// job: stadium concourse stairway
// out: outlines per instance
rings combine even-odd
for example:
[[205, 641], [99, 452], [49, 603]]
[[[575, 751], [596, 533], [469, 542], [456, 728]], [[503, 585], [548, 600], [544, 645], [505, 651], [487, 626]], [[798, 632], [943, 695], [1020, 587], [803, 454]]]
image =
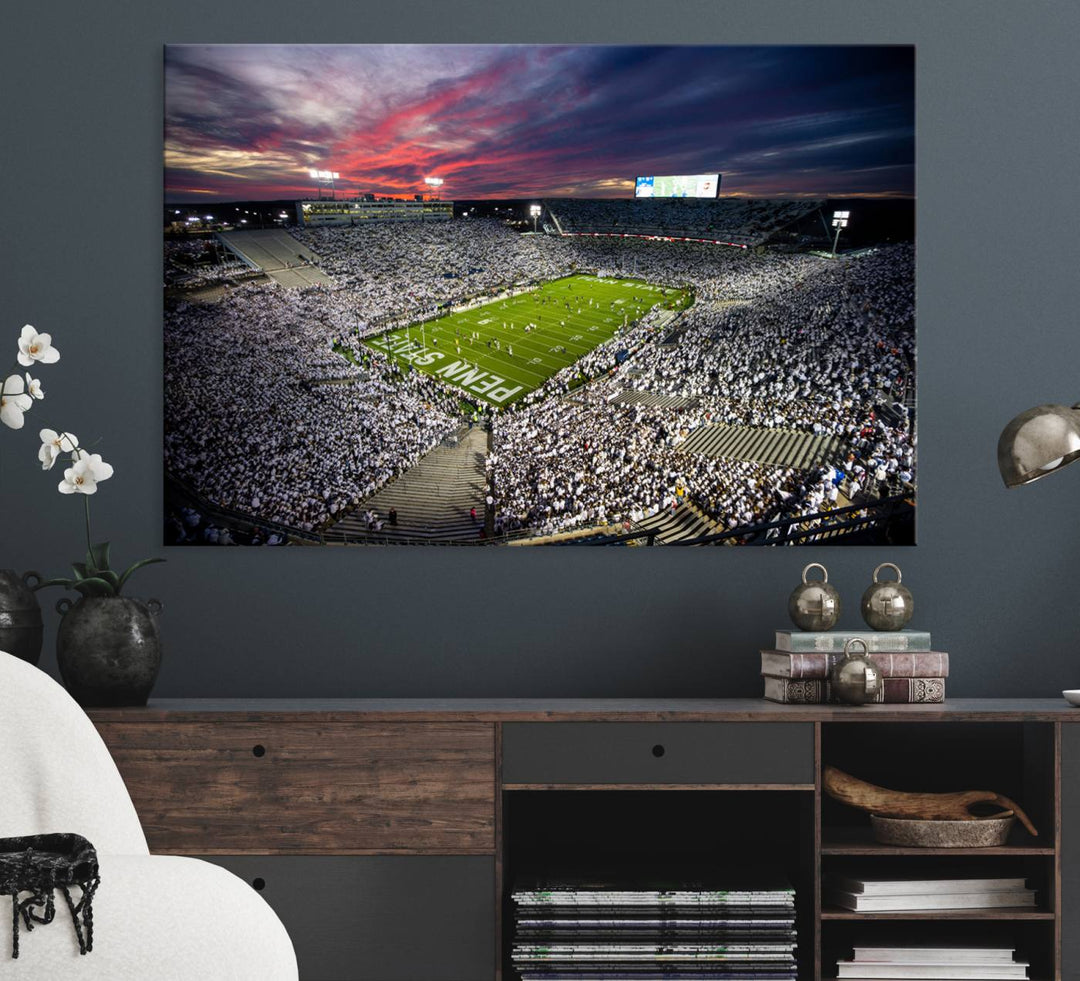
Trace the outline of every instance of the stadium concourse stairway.
[[669, 396], [656, 394], [651, 392], [632, 390], [628, 389], [611, 400], [617, 404], [630, 405], [639, 404], [668, 409], [681, 409], [696, 406], [698, 399], [679, 396]]
[[319, 262], [319, 256], [285, 231], [277, 229], [220, 232], [218, 237], [227, 248], [258, 268], [276, 282], [288, 288], [299, 288], [315, 285], [330, 285], [333, 281], [314, 264]]
[[841, 443], [836, 437], [817, 435], [788, 429], [736, 426], [715, 424], [703, 426], [694, 431], [679, 448], [682, 452], [703, 454], [715, 458], [729, 459], [794, 469], [812, 469], [835, 462], [841, 455]]
[[[479, 426], [462, 433], [455, 445], [441, 445], [432, 450], [412, 468], [367, 499], [354, 511], [326, 531], [326, 540], [331, 543], [342, 535], [352, 540], [374, 543], [424, 543], [476, 541], [484, 525], [485, 507], [485, 483], [484, 460], [488, 448], [487, 433]], [[381, 532], [369, 531], [364, 515], [373, 510], [384, 523]], [[391, 508], [395, 509], [399, 520], [396, 526], [389, 524], [388, 517]], [[474, 524], [470, 514], [472, 508], [476, 508], [477, 518]]]
[[723, 532], [724, 528], [706, 516], [703, 512], [690, 502], [685, 500], [674, 510], [668, 508], [662, 509], [655, 514], [635, 523], [634, 530], [654, 532], [656, 544], [665, 544], [690, 540]]

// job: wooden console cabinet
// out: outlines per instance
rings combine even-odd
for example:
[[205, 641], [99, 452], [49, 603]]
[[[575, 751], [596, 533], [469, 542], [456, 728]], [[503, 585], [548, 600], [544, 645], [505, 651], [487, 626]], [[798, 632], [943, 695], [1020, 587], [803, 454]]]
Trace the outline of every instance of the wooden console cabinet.
[[[154, 852], [202, 856], [229, 868], [261, 890], [291, 932], [305, 981], [511, 981], [508, 889], [517, 874], [542, 872], [549, 861], [694, 861], [704, 877], [738, 855], [768, 854], [782, 865], [798, 894], [800, 979], [831, 978], [837, 958], [867, 928], [898, 940], [911, 928], [1013, 937], [1031, 961], [1033, 981], [1080, 981], [1080, 711], [1055, 700], [954, 700], [941, 706], [785, 706], [754, 700], [161, 700], [144, 709], [101, 709], [90, 712], [128, 786]], [[828, 762], [876, 782], [914, 789], [996, 789], [1021, 801], [1041, 831], [1037, 839], [1020, 832], [1005, 847], [965, 852], [877, 846], [861, 816], [822, 796], [821, 771]], [[822, 900], [821, 876], [833, 869], [943, 868], [944, 863], [1028, 877], [1039, 893], [1037, 909], [875, 914], [830, 909]]]

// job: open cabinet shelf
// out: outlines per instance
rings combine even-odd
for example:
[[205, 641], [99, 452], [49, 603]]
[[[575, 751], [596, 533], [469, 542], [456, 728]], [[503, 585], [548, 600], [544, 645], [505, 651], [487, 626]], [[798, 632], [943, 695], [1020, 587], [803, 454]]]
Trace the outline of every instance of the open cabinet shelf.
[[[829, 828], [822, 833], [821, 855], [860, 856], [924, 856], [931, 855], [945, 857], [969, 856], [973, 849], [961, 848], [929, 848], [881, 844], [874, 841], [870, 828], [866, 827]], [[1041, 844], [1042, 838], [1032, 838], [1023, 832], [1023, 840], [1017, 835], [1005, 845], [978, 849], [978, 854], [983, 857], [1022, 856], [1054, 856], [1055, 847]]]
[[1021, 908], [967, 909], [944, 909], [920, 911], [890, 911], [864, 912], [847, 910], [835, 907], [824, 907], [821, 913], [821, 920], [886, 921], [925, 921], [956, 920], [977, 921], [981, 920], [1008, 921], [1037, 920], [1054, 920], [1055, 916], [1054, 912]]
[[[867, 815], [831, 799], [823, 790], [816, 797], [819, 824], [816, 935], [815, 981], [836, 977], [838, 960], [850, 957], [855, 946], [941, 946], [955, 943], [970, 946], [1013, 946], [1033, 977], [1060, 978], [1059, 867], [1059, 738], [1055, 724], [1001, 721], [958, 726], [943, 721], [913, 726], [894, 724], [856, 726], [846, 722], [822, 722], [818, 747], [819, 784], [827, 764], [882, 787], [931, 793], [980, 789], [1002, 793], [1021, 804], [1040, 834], [1032, 837], [1018, 821], [1004, 846], [985, 848], [924, 848], [881, 844], [874, 840]], [[1036, 906], [1014, 908], [854, 911], [829, 903], [826, 887], [830, 874], [865, 878], [899, 876], [915, 879], [1005, 877], [1023, 879], [1036, 893]]]

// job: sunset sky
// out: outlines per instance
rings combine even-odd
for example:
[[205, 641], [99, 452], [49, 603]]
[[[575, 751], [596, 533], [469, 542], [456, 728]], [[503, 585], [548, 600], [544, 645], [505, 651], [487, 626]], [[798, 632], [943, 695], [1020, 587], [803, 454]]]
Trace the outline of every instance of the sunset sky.
[[178, 45], [165, 48], [165, 192], [167, 202], [313, 197], [312, 167], [338, 171], [338, 190], [405, 195], [423, 191], [426, 175], [444, 178], [443, 198], [454, 199], [548, 196], [631, 197], [635, 175], [723, 173], [721, 193], [757, 196], [914, 196], [914, 49], [910, 47], [672, 47], [452, 45]]

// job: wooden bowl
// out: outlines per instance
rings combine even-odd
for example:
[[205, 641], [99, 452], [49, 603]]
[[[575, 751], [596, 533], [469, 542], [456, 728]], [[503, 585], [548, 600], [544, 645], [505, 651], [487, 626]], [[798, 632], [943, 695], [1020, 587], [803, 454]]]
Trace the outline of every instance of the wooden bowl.
[[914, 847], [937, 848], [983, 848], [1005, 845], [1016, 819], [1011, 811], [1003, 815], [969, 820], [941, 820], [903, 819], [871, 815], [871, 823], [875, 841], [885, 844]]

